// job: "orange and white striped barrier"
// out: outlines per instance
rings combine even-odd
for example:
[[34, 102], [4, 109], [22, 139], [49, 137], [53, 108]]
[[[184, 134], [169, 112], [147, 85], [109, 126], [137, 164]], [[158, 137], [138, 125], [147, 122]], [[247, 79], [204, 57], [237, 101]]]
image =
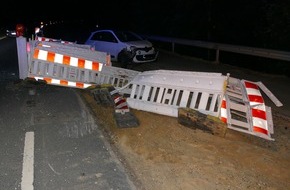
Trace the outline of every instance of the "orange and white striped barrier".
[[31, 57], [33, 58], [34, 51], [33, 50], [36, 49], [52, 53], [56, 53], [62, 55], [64, 55], [70, 57], [82, 58], [83, 59], [108, 65], [110, 64], [109, 61], [111, 61], [108, 56], [109, 55], [105, 52], [95, 51], [91, 50], [89, 45], [78, 44], [74, 43], [58, 43], [54, 41], [29, 41], [32, 50], [31, 52]]
[[[59, 85], [61, 79], [65, 85], [67, 81], [75, 82], [77, 84], [110, 84], [119, 89], [128, 84], [130, 80], [140, 72], [116, 67], [111, 67], [111, 61], [110, 56], [105, 52], [94, 51], [87, 47], [80, 44], [64, 44], [58, 43], [53, 39], [40, 37], [37, 39], [42, 41], [31, 41], [28, 43], [29, 47], [27, 52], [28, 54], [28, 77], [42, 77], [48, 79], [56, 79], [55, 85]], [[48, 84], [55, 84], [48, 82], [51, 80], [47, 80]], [[76, 84], [71, 84], [73, 88]]]
[[45, 51], [46, 50], [35, 49], [34, 51], [33, 58], [36, 59], [62, 64], [80, 68], [82, 68], [97, 71], [101, 71], [102, 69], [103, 64], [101, 63], [88, 60], [80, 58], [70, 56], [57, 53], [53, 52]]

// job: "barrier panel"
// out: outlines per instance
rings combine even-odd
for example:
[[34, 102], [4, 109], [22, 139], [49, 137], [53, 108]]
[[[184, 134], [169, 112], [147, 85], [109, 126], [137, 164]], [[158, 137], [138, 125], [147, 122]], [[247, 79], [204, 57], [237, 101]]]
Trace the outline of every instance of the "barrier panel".
[[[97, 83], [100, 84], [109, 84], [115, 87], [116, 91], [120, 91], [123, 94], [130, 94], [132, 89], [132, 86], [130, 82], [138, 75], [142, 72], [127, 69], [115, 67], [111, 67], [107, 66], [109, 67], [103, 67], [101, 72], [98, 75], [98, 79]], [[112, 94], [114, 93], [113, 91]]]
[[94, 80], [93, 76], [94, 77], [99, 70], [102, 64], [87, 59], [81, 59], [77, 56], [82, 55], [81, 57], [88, 57], [93, 60], [97, 60], [97, 58], [92, 59], [93, 53], [88, 49], [72, 46], [66, 46], [69, 44], [74, 44], [72, 43], [57, 43], [56, 44], [57, 40], [49, 39], [49, 42], [44, 41], [29, 41], [30, 48], [29, 59], [28, 66], [29, 64], [29, 73], [28, 77], [32, 77], [38, 80], [45, 80], [49, 84], [59, 85], [64, 86], [82, 88], [88, 87], [90, 82]]
[[129, 106], [136, 109], [153, 112], [160, 114], [177, 117], [179, 107], [186, 107], [198, 110], [202, 113], [218, 117], [219, 115], [219, 108], [221, 103], [221, 99], [224, 94], [224, 89], [227, 77], [219, 73], [192, 72], [182, 71], [157, 70], [155, 71], [146, 71], [137, 75], [131, 82], [132, 88], [130, 95], [127, 99]]
[[[272, 115], [270, 107], [266, 106], [259, 87], [262, 83], [261, 82], [257, 83], [245, 80], [241, 80], [231, 77], [229, 77], [226, 91], [221, 108], [220, 116], [221, 120], [228, 124], [228, 128], [241, 132], [247, 133], [253, 135], [269, 140], [274, 140], [270, 135], [274, 133]], [[275, 99], [277, 104], [278, 101], [269, 90], [265, 93], [271, 96], [273, 100]]]
[[100, 52], [90, 49], [90, 46], [71, 43], [57, 43], [60, 41], [44, 38], [39, 38], [43, 41], [29, 41], [28, 66], [28, 76], [36, 79], [37, 80], [44, 80], [49, 84], [60, 85], [70, 87], [84, 88], [92, 85], [105, 84], [110, 84], [118, 89], [129, 83], [130, 80], [140, 72], [120, 68], [112, 67], [109, 57], [111, 57], [105, 52]]
[[[41, 79], [46, 81], [49, 84], [53, 84], [57, 85], [58, 84], [64, 86], [68, 86], [72, 87], [75, 85], [67, 85], [73, 83], [84, 84], [86, 83], [91, 85], [95, 83], [92, 83], [97, 80], [97, 71], [87, 69], [83, 69], [75, 67], [72, 67], [68, 65], [58, 64], [52, 64], [51, 62], [38, 60], [33, 60], [30, 62], [29, 69], [29, 73], [28, 77], [31, 77], [36, 79], [37, 80]], [[57, 81], [59, 80], [61, 82], [51, 83], [51, 81]], [[83, 85], [76, 85], [75, 87], [82, 87]], [[90, 86], [88, 85], [84, 85], [85, 86]], [[68, 82], [63, 82], [66, 81]]]
[[60, 40], [51, 38], [37, 36], [35, 38], [36, 41], [41, 41], [52, 42], [56, 42], [70, 44], [75, 44], [73, 42]]
[[[106, 64], [108, 60], [107, 56], [108, 56], [106, 52], [102, 52], [96, 51], [89, 49], [89, 46], [85, 45], [69, 43], [58, 43], [54, 42], [38, 41], [31, 41], [31, 46], [36, 50], [40, 52], [47, 52], [48, 55], [52, 54], [65, 56], [63, 57], [67, 59], [69, 58], [73, 59], [71, 61], [75, 60], [73, 58], [83, 59], [92, 61], [97, 62], [102, 64]], [[45, 56], [44, 59], [46, 58]]]

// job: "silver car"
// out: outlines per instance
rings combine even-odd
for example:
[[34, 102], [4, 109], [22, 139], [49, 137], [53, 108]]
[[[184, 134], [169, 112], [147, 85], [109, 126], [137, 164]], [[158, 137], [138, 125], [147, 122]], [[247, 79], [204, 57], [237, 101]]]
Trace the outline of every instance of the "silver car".
[[158, 51], [154, 48], [152, 43], [144, 39], [135, 33], [130, 31], [108, 30], [99, 30], [92, 32], [88, 39], [86, 40], [85, 44], [91, 46], [97, 51], [107, 52], [111, 57], [111, 61], [116, 61], [122, 63], [123, 67], [130, 63], [139, 63], [152, 62], [157, 60], [158, 56]]

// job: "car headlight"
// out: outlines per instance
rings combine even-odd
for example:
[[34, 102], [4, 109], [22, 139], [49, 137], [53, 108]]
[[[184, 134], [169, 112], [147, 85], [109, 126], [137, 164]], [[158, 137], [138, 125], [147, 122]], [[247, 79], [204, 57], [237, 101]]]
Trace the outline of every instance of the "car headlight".
[[134, 46], [130, 46], [129, 49], [129, 51], [134, 52], [135, 52], [137, 48]]

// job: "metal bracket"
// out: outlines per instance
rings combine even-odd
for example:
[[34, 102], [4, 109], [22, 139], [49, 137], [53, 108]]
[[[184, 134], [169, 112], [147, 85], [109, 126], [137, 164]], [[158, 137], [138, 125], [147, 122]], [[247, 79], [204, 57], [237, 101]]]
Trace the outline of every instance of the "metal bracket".
[[261, 82], [256, 82], [256, 83], [259, 87], [273, 102], [277, 107], [280, 107], [284, 105], [274, 96], [274, 94]]

